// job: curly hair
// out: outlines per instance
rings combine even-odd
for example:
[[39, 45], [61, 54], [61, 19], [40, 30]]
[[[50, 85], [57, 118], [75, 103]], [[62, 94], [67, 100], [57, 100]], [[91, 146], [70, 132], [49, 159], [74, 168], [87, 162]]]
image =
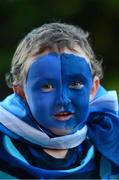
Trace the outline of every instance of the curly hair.
[[26, 35], [26, 36], [20, 43], [17, 48], [12, 60], [11, 64], [11, 68], [10, 72], [6, 75], [6, 80], [9, 87], [15, 86], [17, 85], [23, 88], [23, 84], [25, 80], [27, 72], [29, 68], [33, 62], [33, 57], [41, 53], [47, 48], [51, 48], [55, 45], [59, 48], [64, 48], [66, 47], [73, 51], [75, 51], [74, 45], [76, 44], [80, 46], [80, 47], [85, 53], [89, 59], [91, 64], [93, 75], [94, 76], [98, 76], [100, 80], [103, 76], [102, 66], [102, 62], [96, 59], [95, 55], [88, 40], [89, 34], [88, 32], [84, 32], [80, 27], [63, 23], [48, 23], [50, 24], [45, 24], [35, 29]]

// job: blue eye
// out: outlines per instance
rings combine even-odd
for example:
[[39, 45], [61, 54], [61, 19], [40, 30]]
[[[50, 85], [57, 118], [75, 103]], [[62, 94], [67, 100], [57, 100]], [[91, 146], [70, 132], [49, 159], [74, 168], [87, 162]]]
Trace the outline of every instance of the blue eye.
[[80, 89], [84, 87], [84, 86], [81, 82], [77, 81], [73, 82], [69, 85], [70, 90], [71, 89]]
[[49, 83], [50, 84], [46, 84], [42, 85], [41, 90], [44, 92], [49, 92], [53, 90], [54, 89], [53, 85]]

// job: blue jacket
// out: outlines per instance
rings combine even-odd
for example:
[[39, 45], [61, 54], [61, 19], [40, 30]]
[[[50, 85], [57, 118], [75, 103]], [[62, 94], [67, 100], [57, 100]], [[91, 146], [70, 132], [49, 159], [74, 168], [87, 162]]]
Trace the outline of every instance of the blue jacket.
[[[58, 160], [54, 158], [42, 151], [42, 148], [36, 145], [32, 142], [27, 141], [26, 139], [16, 134], [7, 127], [1, 119], [3, 119], [3, 115], [4, 114], [0, 113], [0, 165], [0, 179], [10, 179], [8, 178], [16, 179], [22, 178], [31, 179], [100, 179], [119, 179], [119, 143], [118, 139], [119, 135], [119, 126], [118, 107], [118, 103], [116, 93], [113, 91], [109, 92], [105, 90], [101, 85], [94, 100], [90, 104], [90, 111], [89, 116], [87, 120], [88, 132], [86, 140], [82, 144], [77, 147], [70, 150], [69, 151], [65, 159]], [[12, 94], [6, 99], [0, 103], [0, 106], [9, 112], [13, 114], [22, 120], [34, 126], [30, 120], [30, 114], [28, 114], [27, 107], [23, 103], [21, 99], [16, 94]]]

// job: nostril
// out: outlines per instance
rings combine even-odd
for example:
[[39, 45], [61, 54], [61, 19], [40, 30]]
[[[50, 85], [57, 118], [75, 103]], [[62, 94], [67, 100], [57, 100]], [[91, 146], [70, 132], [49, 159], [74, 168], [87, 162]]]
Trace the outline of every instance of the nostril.
[[71, 100], [67, 97], [59, 97], [61, 98], [57, 100], [57, 105], [62, 107], [63, 106], [64, 107], [70, 104], [71, 102]]

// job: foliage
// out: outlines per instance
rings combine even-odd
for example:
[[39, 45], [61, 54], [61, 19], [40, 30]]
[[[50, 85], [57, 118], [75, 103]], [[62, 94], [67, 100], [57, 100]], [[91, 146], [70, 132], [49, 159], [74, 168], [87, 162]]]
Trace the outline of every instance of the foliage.
[[[118, 57], [119, 41], [118, 36], [119, 8], [119, 0], [62, 0], [58, 1], [54, 0], [3, 0], [5, 1], [0, 0], [0, 66], [1, 78], [3, 82], [3, 75], [9, 68], [11, 59], [16, 47], [19, 42], [25, 35], [28, 32], [34, 28], [40, 26], [40, 25], [48, 22], [57, 21], [65, 22], [81, 26], [85, 30], [90, 32], [91, 36], [91, 43], [96, 54], [98, 59], [104, 59], [104, 70], [108, 80], [110, 88], [115, 83], [118, 90], [118, 82], [115, 77], [113, 73], [114, 73], [118, 66]], [[111, 74], [112, 77], [111, 78], [106, 74]], [[104, 82], [108, 82], [104, 78]]]

